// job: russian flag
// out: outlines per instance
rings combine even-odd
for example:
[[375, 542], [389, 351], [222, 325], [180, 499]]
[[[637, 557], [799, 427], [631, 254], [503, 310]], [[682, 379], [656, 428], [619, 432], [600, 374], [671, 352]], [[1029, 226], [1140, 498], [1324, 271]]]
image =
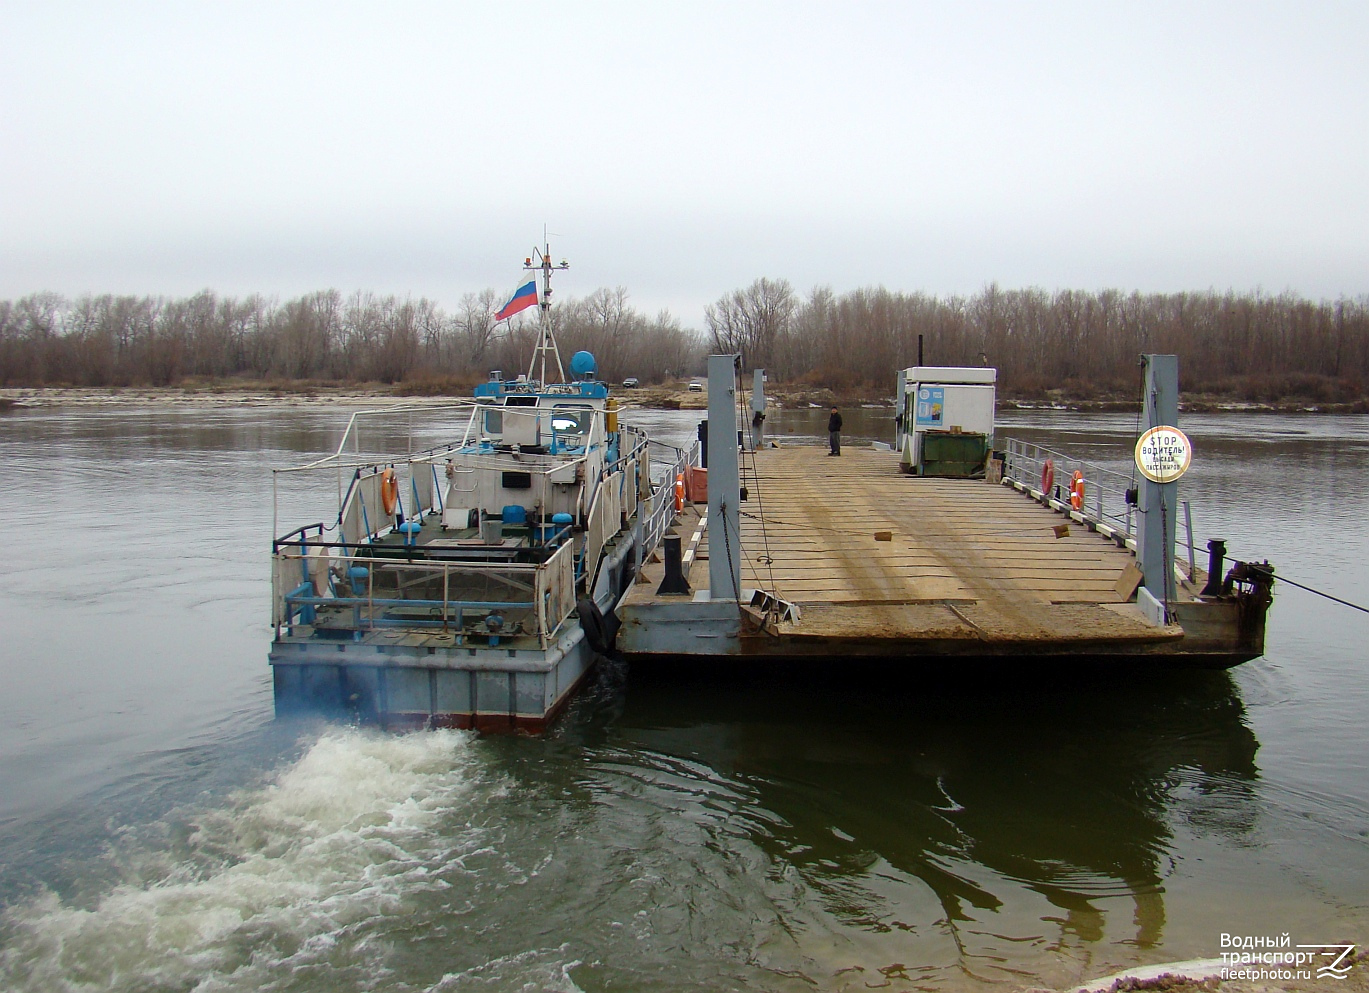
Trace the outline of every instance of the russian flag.
[[521, 311], [538, 303], [538, 298], [535, 280], [531, 280], [518, 288], [510, 299], [498, 312], [495, 316], [495, 320], [505, 320]]

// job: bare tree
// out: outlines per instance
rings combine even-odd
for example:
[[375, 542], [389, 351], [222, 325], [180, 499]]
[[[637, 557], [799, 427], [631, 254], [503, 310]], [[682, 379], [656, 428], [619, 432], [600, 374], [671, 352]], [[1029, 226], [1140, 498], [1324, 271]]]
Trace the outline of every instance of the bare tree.
[[462, 353], [455, 365], [462, 369], [476, 368], [484, 357], [496, 332], [495, 316], [499, 301], [498, 292], [492, 288], [487, 288], [477, 293], [467, 293], [461, 299], [455, 325]]
[[791, 331], [799, 303], [788, 280], [760, 278], [745, 289], [732, 292], [705, 309], [705, 322], [715, 347], [720, 353], [742, 352], [744, 363], [750, 367], [774, 367], [774, 362]]

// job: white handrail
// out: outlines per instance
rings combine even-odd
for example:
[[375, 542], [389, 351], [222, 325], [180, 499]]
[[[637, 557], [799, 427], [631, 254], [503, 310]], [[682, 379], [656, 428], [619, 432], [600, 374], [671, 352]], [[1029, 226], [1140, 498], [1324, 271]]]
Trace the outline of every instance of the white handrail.
[[477, 401], [463, 399], [437, 404], [400, 404], [385, 408], [378, 408], [356, 411], [351, 414], [347, 426], [335, 452], [307, 464], [273, 470], [278, 472], [295, 471], [326, 466], [331, 467], [341, 458], [359, 418], [406, 413], [478, 407]]

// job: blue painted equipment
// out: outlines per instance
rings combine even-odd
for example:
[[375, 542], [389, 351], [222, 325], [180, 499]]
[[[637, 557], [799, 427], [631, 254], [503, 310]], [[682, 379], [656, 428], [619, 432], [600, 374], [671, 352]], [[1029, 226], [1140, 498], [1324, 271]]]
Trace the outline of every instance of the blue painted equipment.
[[578, 379], [591, 379], [597, 371], [597, 364], [595, 358], [589, 351], [577, 351], [571, 358], [570, 365], [572, 376]]

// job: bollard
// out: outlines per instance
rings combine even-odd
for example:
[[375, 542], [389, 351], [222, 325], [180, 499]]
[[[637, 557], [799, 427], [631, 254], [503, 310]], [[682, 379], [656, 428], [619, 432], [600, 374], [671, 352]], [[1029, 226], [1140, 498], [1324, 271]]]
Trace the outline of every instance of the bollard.
[[1226, 546], [1224, 540], [1212, 539], [1208, 542], [1209, 559], [1207, 583], [1201, 592], [1200, 596], [1217, 596], [1222, 594], [1222, 572]]
[[403, 535], [403, 543], [405, 547], [415, 547], [417, 534], [421, 531], [422, 525], [417, 521], [410, 520], [399, 525], [398, 529]]
[[657, 591], [657, 595], [690, 595], [692, 591], [683, 573], [682, 564], [681, 539], [678, 534], [668, 534], [662, 540], [665, 569], [664, 578]]

